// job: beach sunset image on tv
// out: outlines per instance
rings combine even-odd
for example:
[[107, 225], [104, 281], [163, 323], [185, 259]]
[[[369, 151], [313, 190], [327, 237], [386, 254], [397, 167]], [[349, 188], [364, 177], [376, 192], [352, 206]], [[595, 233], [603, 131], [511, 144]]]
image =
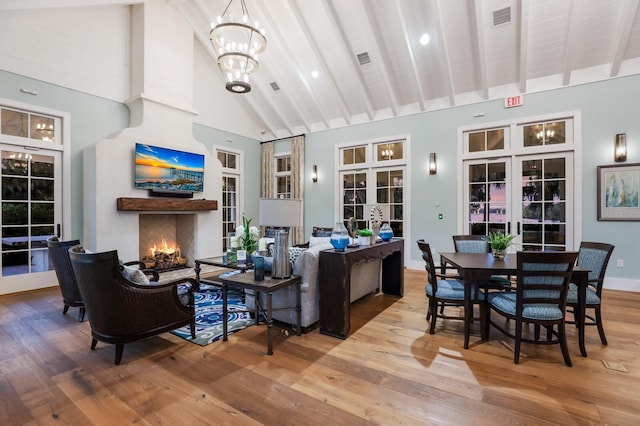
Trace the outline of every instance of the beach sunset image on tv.
[[135, 188], [172, 191], [180, 191], [203, 192], [204, 165], [204, 155], [192, 153], [143, 144], [136, 142], [135, 157]]

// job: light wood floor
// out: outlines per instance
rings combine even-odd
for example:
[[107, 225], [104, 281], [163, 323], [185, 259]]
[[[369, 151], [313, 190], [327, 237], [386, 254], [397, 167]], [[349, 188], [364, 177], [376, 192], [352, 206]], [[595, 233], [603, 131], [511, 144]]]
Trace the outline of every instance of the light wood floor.
[[[574, 327], [568, 329], [573, 368], [565, 367], [559, 347], [524, 346], [520, 365], [513, 364], [510, 341], [493, 329], [489, 342], [479, 342], [476, 335], [469, 350], [462, 349], [461, 323], [452, 321], [439, 325], [435, 335], [426, 334], [424, 272], [406, 271], [404, 298], [379, 295], [368, 297], [352, 305], [352, 334], [345, 341], [322, 335], [315, 329], [300, 337], [293, 335], [276, 339], [274, 356], [266, 356], [265, 326], [252, 326], [230, 337], [229, 341], [202, 347], [168, 334], [126, 345], [121, 366], [114, 366], [114, 346], [100, 343], [96, 351], [90, 351], [90, 323], [78, 323], [74, 307], [65, 317], [57, 288], [0, 297], [0, 424], [60, 424], [71, 425], [160, 424], [164, 425], [237, 424], [303, 425], [358, 424], [640, 424], [640, 294], [606, 291], [604, 314], [609, 346], [601, 346], [595, 328], [587, 329], [588, 358], [580, 357]], [[602, 360], [622, 364], [629, 372], [606, 369]]]

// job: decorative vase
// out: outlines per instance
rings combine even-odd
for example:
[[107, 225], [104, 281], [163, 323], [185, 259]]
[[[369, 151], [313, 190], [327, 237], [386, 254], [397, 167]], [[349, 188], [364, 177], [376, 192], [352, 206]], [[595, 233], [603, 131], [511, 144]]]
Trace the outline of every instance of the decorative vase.
[[493, 249], [492, 247], [492, 254], [494, 258], [495, 259], [500, 260], [504, 259], [504, 258], [506, 254], [506, 249]]
[[394, 234], [392, 229], [388, 223], [384, 223], [380, 229], [379, 235], [382, 240], [384, 241], [388, 241], [392, 238]]
[[347, 230], [343, 223], [338, 222], [333, 229], [330, 239], [330, 243], [331, 243], [337, 252], [343, 252], [349, 243], [350, 242], [350, 238]]

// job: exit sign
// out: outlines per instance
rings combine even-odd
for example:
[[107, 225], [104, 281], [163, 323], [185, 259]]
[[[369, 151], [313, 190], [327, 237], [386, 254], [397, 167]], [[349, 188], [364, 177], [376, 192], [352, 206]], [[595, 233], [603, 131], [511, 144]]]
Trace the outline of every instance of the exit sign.
[[519, 96], [514, 96], [505, 98], [504, 103], [504, 107], [507, 108], [515, 107], [523, 105], [524, 99], [522, 95], [517, 95]]

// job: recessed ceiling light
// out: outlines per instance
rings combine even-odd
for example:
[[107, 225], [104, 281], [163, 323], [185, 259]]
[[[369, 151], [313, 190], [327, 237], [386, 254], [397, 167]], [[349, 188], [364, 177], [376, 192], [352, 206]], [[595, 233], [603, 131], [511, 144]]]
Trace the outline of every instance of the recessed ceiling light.
[[315, 70], [311, 72], [311, 76], [314, 78], [318, 78], [319, 76], [319, 72]]
[[419, 40], [420, 44], [424, 46], [428, 44], [430, 40], [430, 38], [428, 34], [426, 33], [424, 33], [420, 38]]

